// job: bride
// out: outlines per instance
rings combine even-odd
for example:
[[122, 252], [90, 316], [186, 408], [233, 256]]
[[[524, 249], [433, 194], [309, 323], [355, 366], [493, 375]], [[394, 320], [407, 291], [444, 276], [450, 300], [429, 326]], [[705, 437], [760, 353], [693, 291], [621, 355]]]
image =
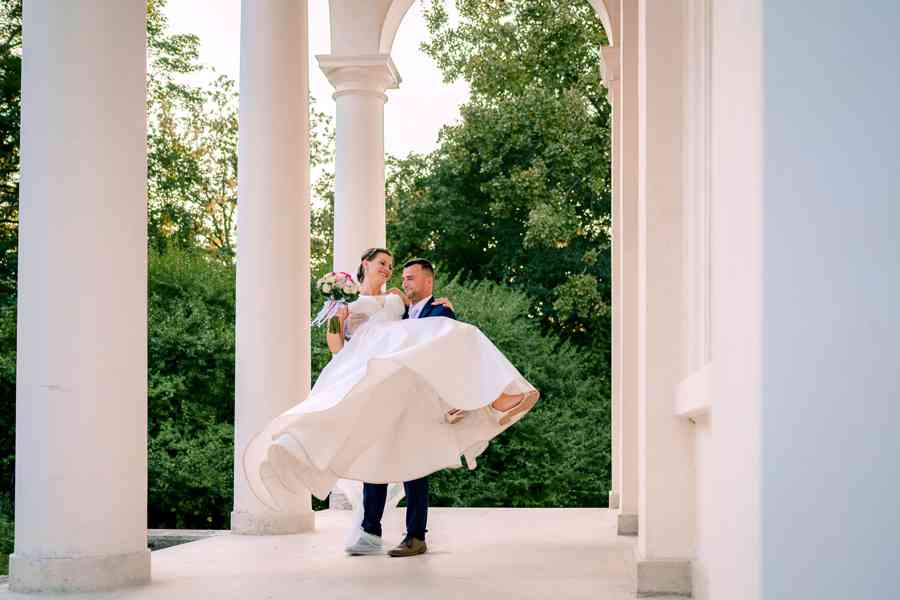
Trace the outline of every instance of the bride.
[[341, 334], [328, 334], [333, 357], [321, 373], [307, 398], [275, 419], [249, 443], [243, 457], [243, 467], [253, 493], [266, 505], [277, 510], [309, 491], [324, 501], [339, 478], [375, 484], [416, 480], [444, 468], [460, 467], [463, 456], [469, 469], [476, 468], [476, 457], [486, 448], [489, 441], [524, 416], [534, 405], [540, 395], [478, 328], [455, 320], [450, 309], [436, 311], [445, 316], [425, 319], [424, 305], [436, 310], [439, 305], [424, 297], [414, 276], [404, 277], [404, 292], [396, 289], [383, 292], [393, 270], [393, 256], [387, 249], [375, 248], [363, 254], [358, 275], [362, 295], [340, 317], [361, 323], [347, 342]]

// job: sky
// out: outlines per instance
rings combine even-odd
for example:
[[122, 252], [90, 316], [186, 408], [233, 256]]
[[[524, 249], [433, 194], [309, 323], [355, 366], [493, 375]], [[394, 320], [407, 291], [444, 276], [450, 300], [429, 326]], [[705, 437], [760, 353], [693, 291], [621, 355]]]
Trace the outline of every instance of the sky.
[[[454, 122], [459, 118], [459, 107], [468, 97], [468, 88], [465, 82], [444, 83], [436, 64], [419, 49], [419, 45], [428, 38], [421, 2], [416, 2], [406, 15], [395, 40], [392, 56], [403, 80], [399, 89], [387, 91], [388, 101], [385, 107], [385, 147], [388, 154], [403, 158], [411, 152], [425, 153], [435, 149], [440, 126]], [[239, 82], [240, 46], [240, 0], [169, 0], [166, 12], [171, 33], [195, 33], [201, 41], [201, 61]], [[330, 53], [330, 34], [327, 0], [309, 0], [310, 66], [310, 89], [319, 110], [334, 115], [333, 89], [317, 65], [314, 55]]]

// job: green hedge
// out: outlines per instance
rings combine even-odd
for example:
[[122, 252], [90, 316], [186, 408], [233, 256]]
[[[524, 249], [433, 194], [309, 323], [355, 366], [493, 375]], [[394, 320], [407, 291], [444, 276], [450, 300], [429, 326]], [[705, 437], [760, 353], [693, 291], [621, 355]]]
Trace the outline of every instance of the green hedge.
[[610, 480], [610, 388], [602, 358], [589, 351], [561, 342], [553, 335], [542, 335], [536, 322], [528, 317], [530, 299], [524, 294], [490, 282], [464, 284], [454, 281], [436, 291], [452, 299], [460, 319], [478, 326], [542, 394], [540, 401], [527, 417], [496, 438], [478, 461], [478, 467], [475, 471], [457, 470], [439, 472], [430, 481], [432, 505], [437, 506], [575, 507], [606, 506]]
[[149, 527], [154, 528], [227, 528], [232, 504], [233, 427], [234, 409], [234, 326], [235, 292], [234, 267], [200, 254], [171, 251], [165, 255], [151, 254], [149, 263], [148, 346], [148, 462]]
[[0, 575], [4, 575], [8, 574], [8, 565], [9, 555], [13, 552], [14, 542], [14, 518], [10, 496], [4, 494], [0, 494]]
[[[232, 502], [234, 390], [234, 267], [200, 254], [172, 252], [149, 257], [149, 429], [149, 527], [228, 528]], [[438, 473], [431, 480], [433, 506], [604, 506], [610, 481], [609, 387], [603, 355], [562, 342], [552, 333], [544, 335], [529, 314], [530, 299], [522, 293], [492, 283], [451, 281], [437, 291], [451, 298], [461, 319], [477, 325], [542, 392], [542, 399], [528, 417], [493, 441], [475, 471], [457, 470]], [[0, 445], [0, 480], [7, 483], [0, 492], [11, 494], [14, 456], [15, 309], [0, 306]], [[314, 379], [330, 358], [322, 333], [314, 331], [312, 353]]]

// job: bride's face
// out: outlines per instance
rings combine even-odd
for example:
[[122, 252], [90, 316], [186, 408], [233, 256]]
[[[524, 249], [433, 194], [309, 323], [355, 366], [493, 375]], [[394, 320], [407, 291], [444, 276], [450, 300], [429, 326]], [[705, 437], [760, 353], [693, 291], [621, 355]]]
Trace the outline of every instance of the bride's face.
[[365, 279], [367, 283], [371, 280], [373, 284], [380, 285], [385, 283], [391, 276], [393, 269], [393, 259], [389, 254], [379, 253], [372, 259], [368, 261], [364, 261], [366, 273]]

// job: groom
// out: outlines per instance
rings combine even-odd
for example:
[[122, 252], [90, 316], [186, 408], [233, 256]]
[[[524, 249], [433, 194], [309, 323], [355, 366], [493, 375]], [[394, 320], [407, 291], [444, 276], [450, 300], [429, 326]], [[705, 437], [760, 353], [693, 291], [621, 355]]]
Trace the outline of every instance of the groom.
[[[452, 307], [436, 303], [433, 296], [434, 278], [434, 267], [427, 259], [415, 258], [403, 264], [402, 286], [411, 303], [403, 317], [411, 319], [441, 316], [456, 319]], [[407, 501], [406, 520], [406, 535], [403, 541], [387, 553], [393, 557], [406, 557], [422, 554], [427, 551], [425, 540], [428, 506], [428, 487], [427, 476], [416, 480], [403, 482]], [[381, 522], [385, 507], [388, 485], [365, 483], [363, 490], [363, 501], [364, 515], [361, 534], [357, 542], [345, 549], [351, 555], [381, 554], [382, 550], [382, 529]]]

